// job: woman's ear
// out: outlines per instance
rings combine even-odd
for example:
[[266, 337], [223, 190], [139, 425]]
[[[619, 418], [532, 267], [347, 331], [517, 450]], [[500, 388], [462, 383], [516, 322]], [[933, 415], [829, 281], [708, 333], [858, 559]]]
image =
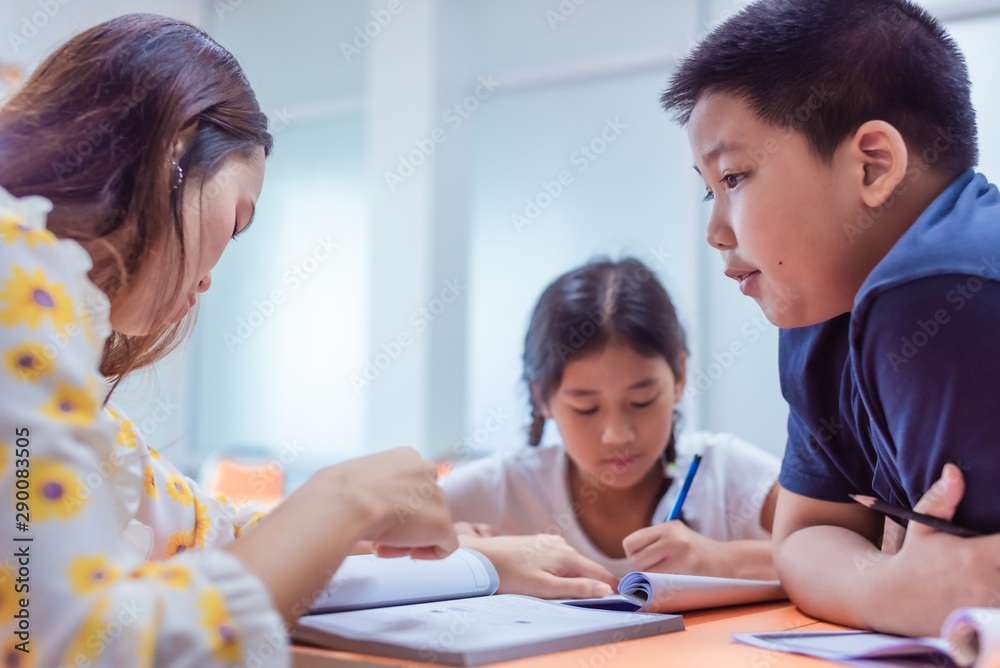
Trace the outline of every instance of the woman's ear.
[[184, 155], [198, 126], [197, 121], [192, 121], [181, 129], [171, 147], [169, 154], [171, 159], [176, 162], [180, 162], [180, 157]]
[[852, 153], [858, 161], [862, 178], [861, 189], [861, 198], [864, 204], [870, 208], [880, 207], [888, 201], [894, 191], [902, 182], [907, 172], [909, 157], [905, 141], [899, 131], [892, 124], [879, 120], [865, 122], [856, 132], [851, 140]]

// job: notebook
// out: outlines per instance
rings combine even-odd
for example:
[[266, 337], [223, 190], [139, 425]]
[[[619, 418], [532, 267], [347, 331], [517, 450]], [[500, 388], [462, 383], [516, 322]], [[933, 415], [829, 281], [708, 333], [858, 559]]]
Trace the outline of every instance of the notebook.
[[1000, 665], [1000, 608], [958, 608], [944, 620], [939, 637], [919, 637], [915, 638], [864, 631], [799, 631], [734, 634], [733, 640], [766, 649], [802, 654], [854, 666], [885, 668], [920, 666], [976, 668]]
[[299, 619], [291, 636], [296, 640], [339, 650], [454, 666], [473, 666], [595, 645], [622, 641], [683, 630], [684, 622], [680, 616], [580, 608], [526, 596], [496, 595], [309, 616]]
[[612, 610], [658, 613], [677, 613], [701, 609], [787, 599], [786, 594], [778, 581], [765, 581], [671, 574], [632, 572], [622, 578], [618, 586], [619, 594], [596, 599], [578, 599], [561, 601], [567, 605]]
[[392, 559], [380, 558], [373, 555], [360, 555], [348, 556], [329, 582], [325, 590], [311, 605], [308, 614], [326, 613], [384, 607], [432, 601], [492, 595], [499, 586], [499, 578], [496, 570], [488, 558], [475, 550], [460, 548], [445, 558], [438, 560], [414, 560], [407, 557]]

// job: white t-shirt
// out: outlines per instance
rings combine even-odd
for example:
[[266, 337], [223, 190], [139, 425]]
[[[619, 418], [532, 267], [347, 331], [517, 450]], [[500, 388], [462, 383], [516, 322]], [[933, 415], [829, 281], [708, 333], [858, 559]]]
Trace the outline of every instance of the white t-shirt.
[[[610, 558], [595, 546], [581, 527], [573, 510], [568, 478], [568, 458], [563, 446], [525, 448], [462, 465], [441, 479], [454, 521], [489, 523], [505, 535], [558, 534], [585, 557], [601, 564], [618, 577], [634, 570], [626, 558]], [[715, 540], [768, 539], [771, 535], [760, 526], [760, 513], [764, 500], [777, 478], [780, 466], [777, 458], [732, 435], [697, 432], [680, 436], [677, 443], [676, 476], [654, 511], [654, 522], [663, 522], [672, 508], [687, 469], [695, 454], [701, 454], [703, 458], [683, 507], [683, 519], [694, 530]]]

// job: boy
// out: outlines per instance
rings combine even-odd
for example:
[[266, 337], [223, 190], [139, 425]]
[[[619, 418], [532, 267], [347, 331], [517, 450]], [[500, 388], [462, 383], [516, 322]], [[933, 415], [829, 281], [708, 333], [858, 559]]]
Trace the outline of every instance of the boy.
[[1000, 192], [972, 169], [977, 161], [976, 128], [964, 58], [934, 19], [907, 0], [761, 0], [722, 24], [681, 64], [661, 102], [687, 126], [695, 164], [714, 203], [706, 235], [743, 293], [755, 299], [771, 322], [780, 327], [781, 388], [790, 405], [789, 432], [774, 531], [775, 564], [791, 598], [806, 612], [840, 623], [905, 634], [935, 635], [945, 615], [957, 606], [1000, 606], [1000, 535], [963, 540], [912, 522], [905, 531], [847, 497], [858, 492], [941, 517], [988, 534], [1000, 531], [1000, 500], [993, 485], [1000, 481], [1000, 355], [994, 350], [1000, 327]]

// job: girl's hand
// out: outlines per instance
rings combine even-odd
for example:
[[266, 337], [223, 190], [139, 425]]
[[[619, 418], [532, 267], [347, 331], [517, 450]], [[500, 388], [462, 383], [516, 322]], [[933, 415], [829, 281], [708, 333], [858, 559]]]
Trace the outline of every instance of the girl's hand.
[[[896, 554], [873, 553], [868, 561], [858, 562], [861, 578], [871, 582], [864, 621], [870, 627], [881, 631], [911, 635], [937, 635], [944, 618], [954, 608], [966, 606], [995, 607], [1000, 603], [1000, 535], [971, 538], [962, 538], [938, 531], [917, 522], [909, 522], [901, 548]], [[940, 479], [924, 494], [914, 510], [950, 521], [964, 494], [964, 479], [959, 467], [947, 463]]]
[[473, 523], [461, 521], [454, 524], [455, 531], [460, 536], [495, 537], [499, 535], [499, 531], [491, 525], [484, 523]]
[[726, 543], [708, 538], [694, 531], [678, 519], [641, 529], [626, 537], [622, 544], [628, 559], [637, 571], [727, 577], [732, 577]]
[[617, 585], [618, 579], [602, 566], [582, 556], [560, 536], [548, 534], [539, 534], [530, 536], [506, 536], [485, 538], [470, 536], [460, 536], [461, 545], [479, 551], [489, 558], [496, 568], [500, 577], [500, 586], [497, 593], [530, 595], [542, 598], [581, 598], [602, 597], [612, 592]]

